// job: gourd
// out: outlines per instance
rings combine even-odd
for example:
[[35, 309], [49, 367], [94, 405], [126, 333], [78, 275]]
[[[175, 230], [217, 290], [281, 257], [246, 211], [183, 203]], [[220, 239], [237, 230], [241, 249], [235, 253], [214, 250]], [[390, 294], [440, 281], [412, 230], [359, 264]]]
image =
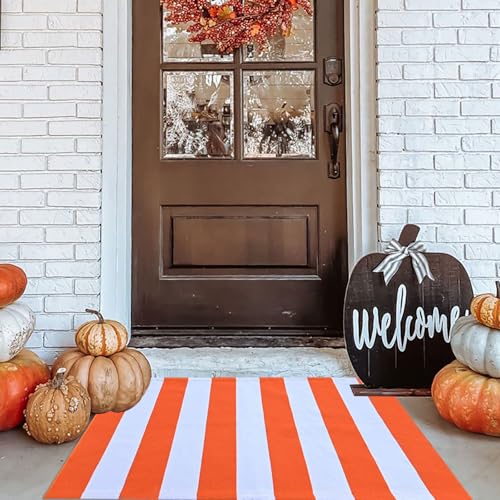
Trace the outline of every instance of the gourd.
[[25, 412], [26, 421], [23, 427], [29, 436], [33, 437], [36, 441], [47, 444], [59, 444], [71, 441], [80, 436], [88, 425], [90, 417], [90, 398], [84, 387], [73, 377], [66, 377], [66, 368], [59, 368], [52, 380], [38, 387], [34, 393], [30, 395]]
[[0, 264], [0, 308], [8, 305], [14, 302], [21, 297], [25, 290], [27, 285], [27, 278], [25, 272], [20, 268], [12, 264]]
[[500, 329], [500, 281], [496, 282], [497, 291], [497, 295], [489, 294], [482, 294], [474, 298], [471, 304], [471, 312], [472, 314], [478, 322], [491, 328]]
[[91, 408], [93, 413], [102, 413], [110, 411], [117, 412], [122, 412], [132, 407], [139, 402], [149, 385], [151, 378], [151, 370], [148, 360], [138, 351], [128, 348], [109, 357], [85, 355], [77, 349], [70, 350], [60, 355], [53, 365], [52, 374], [56, 373], [59, 368], [63, 367], [67, 369], [69, 375], [74, 376], [88, 391], [91, 401]]
[[32, 311], [27, 305], [19, 303], [13, 303], [0, 309], [0, 362], [6, 362], [13, 358], [22, 350], [33, 332], [35, 324], [35, 317]]
[[35, 389], [40, 384], [47, 382], [50, 377], [50, 371], [46, 364], [34, 353], [25, 349], [20, 352], [13, 358], [7, 362], [0, 363], [0, 431], [5, 431], [16, 427], [22, 423], [23, 419], [23, 412], [27, 404], [28, 397]]
[[100, 312], [90, 309], [86, 309], [86, 312], [96, 315], [98, 319], [86, 322], [78, 328], [75, 334], [75, 342], [81, 352], [94, 356], [110, 356], [122, 350], [126, 347], [128, 340], [128, 334], [125, 326], [116, 321], [104, 319]]
[[439, 371], [433, 382], [431, 391], [433, 399], [440, 416], [463, 430], [500, 437], [500, 379], [486, 377], [471, 370], [458, 361], [454, 361]]
[[480, 323], [472, 316], [468, 316], [458, 319], [452, 330], [451, 346], [454, 354], [458, 361], [475, 371], [484, 375], [492, 377], [500, 378], [500, 330], [493, 329]]

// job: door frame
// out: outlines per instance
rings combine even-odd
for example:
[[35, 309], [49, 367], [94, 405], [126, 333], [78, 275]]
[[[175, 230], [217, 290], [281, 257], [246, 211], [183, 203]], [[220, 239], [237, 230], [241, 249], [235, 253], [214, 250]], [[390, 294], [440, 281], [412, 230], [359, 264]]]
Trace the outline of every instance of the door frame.
[[[132, 210], [132, 88], [132, 0], [106, 0], [103, 4], [103, 143], [102, 166], [101, 245], [101, 310], [104, 315], [119, 320], [129, 328], [131, 324]], [[377, 203], [376, 48], [375, 32], [376, 0], [345, 0], [345, 39], [346, 123], [348, 244], [349, 265], [350, 269], [361, 256], [376, 249], [378, 212]]]

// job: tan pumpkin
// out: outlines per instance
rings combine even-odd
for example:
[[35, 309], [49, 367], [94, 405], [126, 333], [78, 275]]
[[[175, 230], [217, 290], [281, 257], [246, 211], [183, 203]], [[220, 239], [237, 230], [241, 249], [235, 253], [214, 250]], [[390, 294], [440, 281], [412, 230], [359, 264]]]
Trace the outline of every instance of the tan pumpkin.
[[138, 351], [128, 348], [109, 357], [86, 355], [76, 349], [65, 352], [55, 361], [52, 369], [55, 374], [59, 368], [63, 367], [68, 370], [68, 374], [74, 376], [88, 391], [91, 401], [91, 408], [93, 413], [102, 413], [110, 411], [117, 412], [122, 412], [132, 407], [139, 402], [149, 385], [151, 378], [151, 368], [146, 358]]
[[75, 333], [75, 342], [81, 352], [94, 356], [110, 356], [124, 349], [128, 342], [128, 334], [125, 326], [116, 321], [104, 319], [100, 312], [90, 309], [86, 309], [86, 312], [96, 315], [98, 319], [87, 322], [80, 326]]
[[90, 417], [90, 398], [84, 387], [73, 377], [66, 377], [66, 368], [59, 368], [55, 376], [51, 381], [39, 386], [29, 398], [25, 413], [26, 421], [23, 427], [29, 436], [33, 437], [36, 441], [47, 444], [60, 444], [74, 440], [81, 435], [88, 425]]
[[497, 294], [496, 296], [492, 294], [482, 294], [473, 298], [471, 305], [471, 312], [475, 319], [482, 324], [491, 328], [500, 329], [500, 281], [496, 282]]
[[458, 361], [454, 361], [442, 369], [435, 377], [432, 386], [432, 398], [441, 417], [464, 430], [500, 437], [500, 379], [492, 378], [481, 375], [469, 369]]

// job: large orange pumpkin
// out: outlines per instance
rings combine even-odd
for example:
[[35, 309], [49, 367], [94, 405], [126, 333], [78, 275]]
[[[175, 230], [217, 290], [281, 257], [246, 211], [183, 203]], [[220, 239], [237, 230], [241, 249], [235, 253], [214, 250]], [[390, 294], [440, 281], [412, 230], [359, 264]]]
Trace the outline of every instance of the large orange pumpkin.
[[27, 405], [28, 397], [35, 389], [40, 384], [47, 382], [50, 377], [50, 373], [49, 369], [46, 365], [39, 357], [29, 350], [22, 350], [20, 353], [8, 362], [0, 363], [0, 431], [9, 430], [21, 424], [23, 420], [23, 412]]
[[500, 437], [500, 379], [492, 378], [481, 375], [469, 369], [458, 361], [454, 361], [442, 369], [436, 376], [432, 385], [432, 397], [439, 413], [446, 420], [465, 430]]
[[12, 303], [21, 297], [26, 288], [27, 282], [27, 278], [25, 272], [20, 268], [12, 264], [0, 264], [0, 307], [4, 307]]
[[496, 296], [492, 294], [482, 294], [473, 298], [471, 305], [471, 312], [475, 319], [480, 323], [491, 328], [500, 329], [500, 281], [496, 282], [497, 294]]

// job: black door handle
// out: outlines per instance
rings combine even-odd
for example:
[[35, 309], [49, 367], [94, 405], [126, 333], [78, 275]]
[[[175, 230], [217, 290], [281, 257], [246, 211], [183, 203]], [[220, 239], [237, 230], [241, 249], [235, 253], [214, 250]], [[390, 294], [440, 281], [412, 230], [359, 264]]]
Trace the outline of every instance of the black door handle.
[[340, 167], [339, 155], [340, 143], [340, 134], [341, 136], [343, 118], [341, 105], [335, 104], [329, 104], [325, 106], [325, 130], [328, 134], [329, 138], [330, 154], [330, 158], [328, 162], [328, 178], [337, 179], [341, 176]]

